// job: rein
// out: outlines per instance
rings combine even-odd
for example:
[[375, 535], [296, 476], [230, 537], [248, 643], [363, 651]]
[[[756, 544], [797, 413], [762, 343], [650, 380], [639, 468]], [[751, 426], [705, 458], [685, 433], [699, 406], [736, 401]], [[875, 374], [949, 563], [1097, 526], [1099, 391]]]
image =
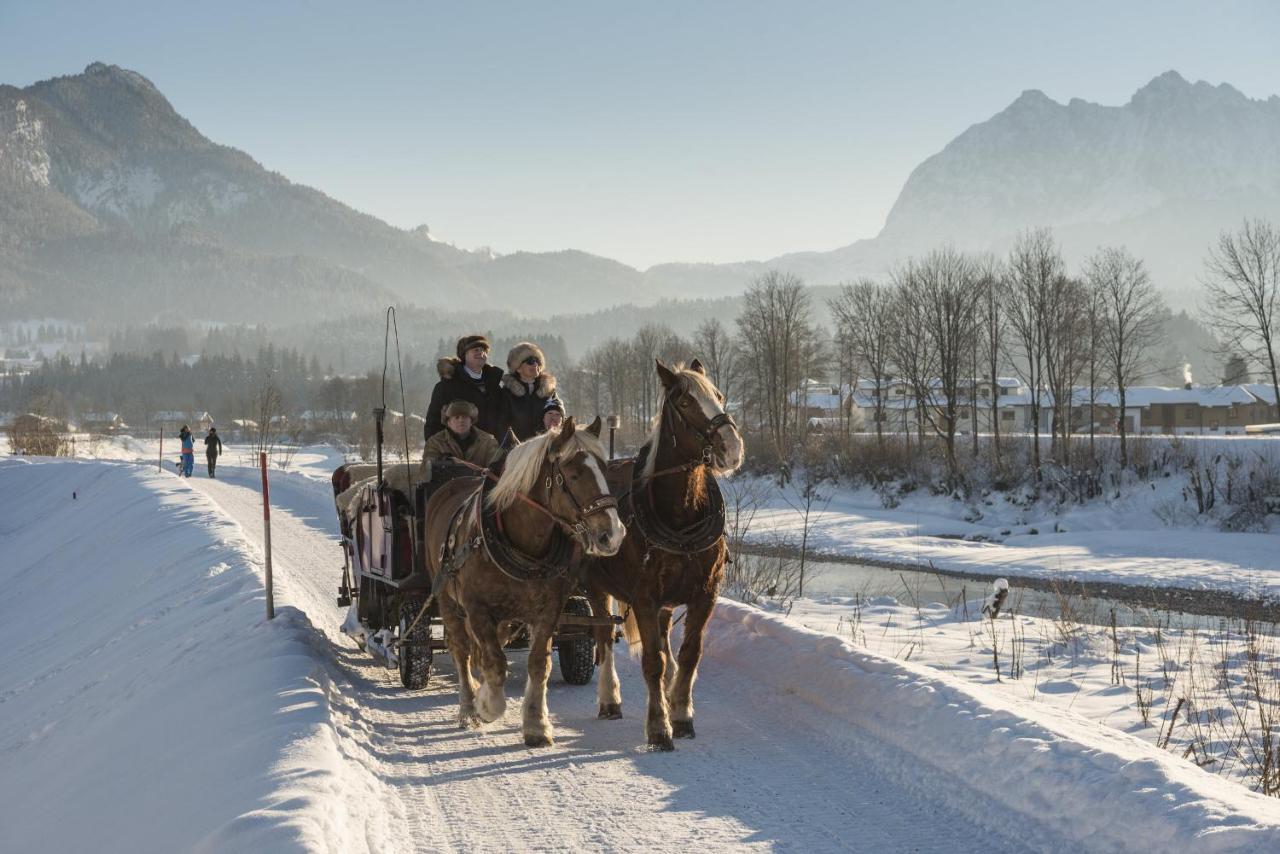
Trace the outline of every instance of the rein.
[[[584, 507], [566, 484], [559, 462], [553, 463], [553, 474], [547, 478], [546, 484], [549, 502], [553, 485], [560, 486], [578, 511], [577, 519], [568, 519], [556, 513], [549, 508], [523, 493], [516, 492], [515, 497], [552, 520], [566, 533], [581, 539], [586, 535], [586, 519], [591, 515], [617, 508], [617, 500], [611, 495], [604, 495], [590, 502]], [[499, 478], [492, 470], [463, 460], [455, 460], [497, 484]]]
[[722, 411], [701, 426], [693, 423], [681, 410], [680, 398], [688, 392], [678, 387], [668, 393], [663, 406], [663, 429], [659, 430], [659, 440], [664, 432], [669, 434], [673, 445], [678, 441], [673, 420], [677, 419], [701, 440], [702, 446], [698, 456], [683, 463], [643, 475], [644, 462], [648, 453], [657, 454], [657, 447], [644, 446], [635, 460], [631, 485], [622, 497], [634, 520], [650, 546], [662, 551], [678, 554], [690, 554], [704, 551], [717, 543], [723, 535], [726, 523], [724, 500], [714, 475], [710, 475], [707, 487], [708, 509], [697, 522], [684, 528], [674, 528], [661, 519], [653, 500], [652, 489], [654, 481], [661, 477], [683, 472], [688, 473], [704, 466], [710, 468], [713, 458], [713, 444], [716, 433], [726, 425], [737, 427], [732, 417]]
[[[568, 486], [559, 461], [552, 462], [552, 473], [546, 478], [547, 502], [551, 499], [553, 489], [558, 486], [570, 500], [577, 512], [576, 518], [568, 519], [554, 512], [547, 506], [518, 491], [515, 496], [556, 523], [548, 555], [537, 557], [528, 555], [513, 546], [503, 531], [500, 514], [496, 509], [489, 513], [484, 506], [485, 489], [479, 489], [472, 500], [474, 504], [474, 524], [478, 539], [490, 561], [509, 577], [522, 581], [546, 580], [561, 575], [569, 569], [575, 558], [575, 540], [586, 550], [587, 520], [591, 515], [618, 508], [617, 500], [611, 495], [603, 495], [583, 505]], [[499, 477], [490, 470], [465, 461], [459, 461], [493, 483], [498, 483]]]

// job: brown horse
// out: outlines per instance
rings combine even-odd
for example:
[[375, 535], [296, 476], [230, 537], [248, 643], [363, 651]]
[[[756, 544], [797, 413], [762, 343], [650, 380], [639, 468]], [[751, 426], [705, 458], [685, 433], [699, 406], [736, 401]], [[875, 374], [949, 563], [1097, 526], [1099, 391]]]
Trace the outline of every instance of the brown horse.
[[[607, 614], [612, 596], [627, 606], [626, 632], [629, 644], [642, 641], [642, 667], [648, 690], [647, 741], [653, 749], [672, 750], [674, 737], [694, 737], [692, 692], [706, 627], [720, 588], [728, 552], [724, 537], [723, 503], [713, 475], [735, 471], [742, 464], [744, 443], [735, 423], [724, 411], [724, 397], [708, 379], [700, 362], [695, 360], [685, 369], [655, 363], [664, 393], [651, 433], [636, 459], [611, 463], [607, 477], [628, 525], [628, 535], [617, 555], [594, 560], [586, 576], [594, 613]], [[598, 689], [600, 718], [621, 718], [621, 699], [614, 660], [612, 630], [596, 630], [600, 679]], [[677, 659], [673, 660], [669, 638], [673, 612], [677, 605], [686, 605], [684, 636]]]
[[[445, 573], [436, 586], [449, 649], [459, 678], [459, 724], [465, 727], [502, 718], [506, 707], [504, 688], [508, 664], [503, 647], [511, 624], [524, 623], [530, 635], [527, 682], [524, 695], [522, 730], [526, 746], [551, 746], [552, 734], [546, 703], [552, 637], [568, 597], [579, 582], [580, 555], [605, 556], [616, 554], [626, 533], [604, 479], [604, 452], [599, 439], [600, 419], [584, 430], [577, 430], [571, 417], [560, 428], [516, 446], [509, 452], [502, 475], [491, 489], [483, 489], [486, 479], [467, 477], [447, 483], [429, 501], [424, 515], [428, 565], [433, 578]], [[473, 656], [483, 681], [478, 689], [472, 673]]]

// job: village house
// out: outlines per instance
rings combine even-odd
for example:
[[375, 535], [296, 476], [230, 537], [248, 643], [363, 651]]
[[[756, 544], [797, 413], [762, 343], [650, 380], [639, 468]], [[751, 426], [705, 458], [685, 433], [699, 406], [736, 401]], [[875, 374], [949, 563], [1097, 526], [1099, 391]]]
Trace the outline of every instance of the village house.
[[120, 414], [111, 411], [103, 412], [85, 412], [80, 417], [80, 429], [90, 432], [107, 433], [116, 433], [129, 428]]

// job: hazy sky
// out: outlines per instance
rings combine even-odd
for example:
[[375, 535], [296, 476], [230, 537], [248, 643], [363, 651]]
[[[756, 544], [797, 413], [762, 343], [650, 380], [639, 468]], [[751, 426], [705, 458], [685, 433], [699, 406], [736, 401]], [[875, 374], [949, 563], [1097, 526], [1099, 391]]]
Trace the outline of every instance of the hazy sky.
[[1172, 67], [1190, 79], [1230, 83], [1254, 98], [1280, 93], [1280, 2], [1087, 2], [585, 3], [128, 3], [0, 2], [0, 83], [23, 85], [102, 61], [135, 69], [152, 80], [180, 112], [213, 140], [243, 149], [268, 167], [401, 227], [427, 223], [438, 237], [468, 248], [487, 244], [499, 251], [580, 248], [642, 267], [665, 260], [760, 260], [790, 251], [833, 248], [876, 234], [911, 169], [968, 126], [998, 112], [1026, 88], [1039, 88], [1061, 102], [1073, 97], [1119, 105], [1150, 78]]

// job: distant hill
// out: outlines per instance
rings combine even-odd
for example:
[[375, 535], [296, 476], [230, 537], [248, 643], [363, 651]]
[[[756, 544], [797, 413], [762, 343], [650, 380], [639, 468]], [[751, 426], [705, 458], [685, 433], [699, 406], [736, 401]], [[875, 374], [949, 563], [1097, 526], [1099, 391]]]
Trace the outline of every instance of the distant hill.
[[[1280, 98], [1253, 100], [1227, 85], [1192, 84], [1173, 71], [1156, 77], [1122, 106], [1104, 106], [1075, 99], [1061, 105], [1037, 90], [1026, 91], [996, 116], [971, 127], [912, 171], [878, 236], [831, 251], [804, 252], [734, 264], [661, 264], [644, 271], [580, 251], [498, 254], [465, 251], [433, 239], [426, 228], [401, 230], [262, 167], [247, 154], [205, 139], [140, 73], [96, 62], [82, 73], [18, 88], [0, 85], [0, 312], [13, 317], [50, 316], [138, 321], [187, 319], [278, 324], [338, 318], [394, 302], [447, 311], [501, 311], [541, 317], [680, 299], [714, 299], [740, 294], [752, 277], [771, 267], [797, 273], [813, 284], [828, 285], [862, 275], [881, 276], [896, 262], [945, 242], [1003, 254], [1019, 230], [1032, 226], [1052, 226], [1073, 265], [1101, 244], [1124, 243], [1142, 258], [1176, 307], [1192, 306], [1204, 253], [1217, 234], [1249, 215], [1280, 219]], [[608, 331], [584, 329], [586, 340]]]
[[400, 230], [264, 168], [245, 153], [210, 141], [184, 119], [143, 75], [121, 68], [94, 62], [81, 74], [40, 82], [25, 89], [0, 86], [0, 299], [16, 314], [49, 313], [71, 317], [151, 317], [176, 305], [184, 316], [218, 320], [250, 320], [279, 311], [298, 317], [321, 317], [398, 300], [426, 306], [496, 306], [538, 295], [542, 310], [574, 308], [585, 295], [593, 308], [649, 297], [640, 272], [615, 262], [577, 252], [498, 256], [464, 251], [432, 239], [426, 229]]

